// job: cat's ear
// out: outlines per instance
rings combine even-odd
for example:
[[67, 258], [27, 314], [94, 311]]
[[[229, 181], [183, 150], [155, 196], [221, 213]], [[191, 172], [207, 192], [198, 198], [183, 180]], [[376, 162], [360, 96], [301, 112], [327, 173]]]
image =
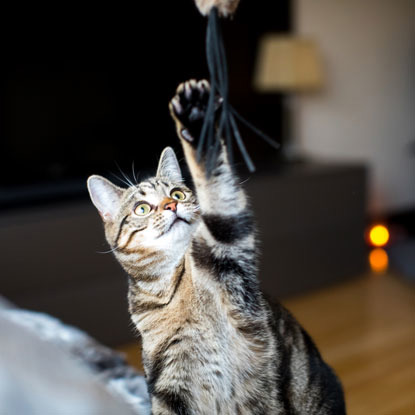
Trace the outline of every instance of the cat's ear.
[[88, 177], [87, 184], [88, 190], [92, 201], [104, 221], [109, 222], [114, 220], [120, 208], [120, 201], [125, 189], [123, 189], [118, 187], [103, 177], [96, 175]]
[[170, 147], [166, 147], [163, 151], [160, 158], [156, 175], [158, 177], [163, 177], [173, 182], [182, 182], [183, 180], [179, 164], [176, 156], [173, 149]]

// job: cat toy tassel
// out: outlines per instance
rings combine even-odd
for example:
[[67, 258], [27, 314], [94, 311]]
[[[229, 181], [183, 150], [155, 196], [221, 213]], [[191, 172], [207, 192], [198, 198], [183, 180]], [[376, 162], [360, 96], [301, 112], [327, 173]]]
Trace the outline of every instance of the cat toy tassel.
[[[235, 141], [250, 172], [255, 172], [255, 166], [241, 138], [236, 119], [252, 130], [256, 134], [277, 150], [280, 145], [246, 120], [230, 105], [228, 97], [228, 77], [226, 57], [222, 36], [219, 17], [228, 17], [234, 15], [240, 0], [194, 0], [201, 14], [208, 17], [206, 37], [206, 54], [211, 86], [210, 94], [197, 151], [199, 161], [202, 154], [206, 154], [206, 169], [208, 176], [212, 172], [218, 153], [220, 145], [220, 137], [224, 138], [227, 148], [228, 156], [231, 163], [233, 158], [232, 145], [232, 139]], [[222, 109], [219, 119], [215, 119], [216, 95], [220, 95], [222, 99], [221, 103]], [[215, 123], [219, 125], [215, 134]]]

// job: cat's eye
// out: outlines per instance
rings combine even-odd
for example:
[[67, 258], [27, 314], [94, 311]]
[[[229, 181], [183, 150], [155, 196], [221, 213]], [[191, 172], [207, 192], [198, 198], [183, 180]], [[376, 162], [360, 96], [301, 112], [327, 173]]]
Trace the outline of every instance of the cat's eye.
[[170, 195], [173, 199], [180, 200], [178, 201], [184, 200], [186, 199], [186, 195], [181, 191], [176, 189], [177, 190], [173, 190]]
[[151, 212], [152, 208], [151, 207], [148, 203], [141, 202], [135, 207], [134, 212], [136, 215], [140, 216], [144, 216]]

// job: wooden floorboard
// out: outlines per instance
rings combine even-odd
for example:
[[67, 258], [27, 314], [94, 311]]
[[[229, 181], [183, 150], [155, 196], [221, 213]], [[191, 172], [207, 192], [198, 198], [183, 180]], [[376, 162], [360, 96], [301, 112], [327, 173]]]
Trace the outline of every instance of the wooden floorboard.
[[[292, 312], [311, 335], [317, 344], [324, 358], [336, 371], [341, 379], [345, 389], [348, 414], [355, 415], [415, 415], [415, 289], [394, 275], [368, 275], [349, 282], [283, 301], [284, 305]], [[131, 364], [141, 368], [139, 344], [128, 344], [119, 349], [125, 352]]]

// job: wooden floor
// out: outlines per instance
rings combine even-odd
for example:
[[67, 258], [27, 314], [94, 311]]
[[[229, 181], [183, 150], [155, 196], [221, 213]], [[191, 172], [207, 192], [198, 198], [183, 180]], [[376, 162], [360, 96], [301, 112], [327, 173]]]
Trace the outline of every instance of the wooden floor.
[[[350, 282], [309, 294], [282, 301], [294, 314], [315, 340], [324, 358], [336, 371], [341, 379], [345, 389], [348, 415], [415, 415], [415, 292], [413, 287], [390, 275], [369, 275]], [[139, 346], [131, 344], [119, 349], [127, 353], [129, 361], [137, 367], [141, 368]]]

